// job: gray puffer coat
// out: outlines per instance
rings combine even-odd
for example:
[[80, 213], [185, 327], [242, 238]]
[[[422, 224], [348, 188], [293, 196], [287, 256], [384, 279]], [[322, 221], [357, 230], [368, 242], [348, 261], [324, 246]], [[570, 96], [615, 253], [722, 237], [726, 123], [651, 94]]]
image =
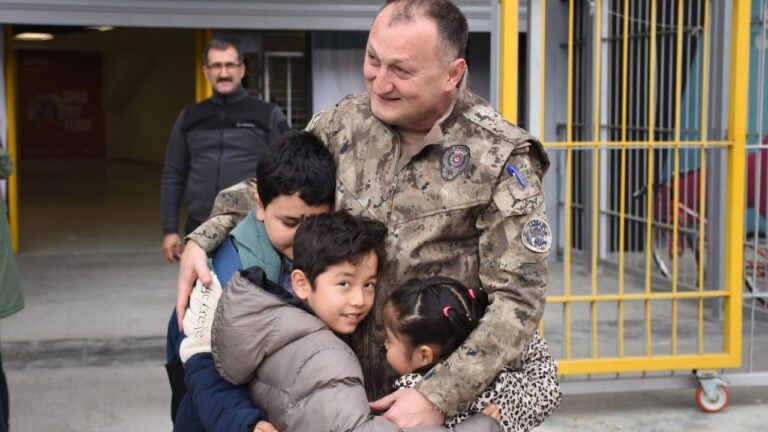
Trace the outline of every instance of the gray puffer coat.
[[[251, 399], [266, 411], [272, 424], [282, 432], [364, 431], [393, 432], [401, 430], [382, 417], [372, 415], [369, 409], [359, 361], [349, 347], [340, 339], [300, 301], [281, 288], [267, 281], [262, 272], [249, 269], [233, 277], [224, 289], [217, 308], [212, 329], [212, 350], [217, 369], [224, 378], [236, 385], [250, 382]], [[499, 424], [488, 416], [478, 414], [458, 425], [456, 431], [501, 432]], [[447, 431], [442, 427], [422, 427], [409, 430], [427, 432]]]

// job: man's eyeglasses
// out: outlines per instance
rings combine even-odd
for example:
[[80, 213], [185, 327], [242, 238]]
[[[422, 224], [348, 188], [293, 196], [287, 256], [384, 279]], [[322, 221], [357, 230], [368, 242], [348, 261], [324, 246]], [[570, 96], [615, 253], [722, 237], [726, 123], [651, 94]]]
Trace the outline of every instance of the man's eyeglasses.
[[205, 65], [206, 68], [211, 70], [215, 72], [219, 72], [223, 69], [229, 70], [233, 70], [243, 65], [240, 63], [228, 62], [226, 63], [214, 63]]

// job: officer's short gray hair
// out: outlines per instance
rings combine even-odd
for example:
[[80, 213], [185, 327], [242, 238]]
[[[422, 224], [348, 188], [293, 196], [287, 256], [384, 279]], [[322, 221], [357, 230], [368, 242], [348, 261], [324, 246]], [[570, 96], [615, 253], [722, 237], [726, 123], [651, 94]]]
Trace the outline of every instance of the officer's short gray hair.
[[449, 56], [448, 62], [458, 58], [465, 58], [468, 38], [468, 25], [466, 17], [456, 5], [451, 0], [387, 0], [381, 10], [393, 4], [396, 8], [390, 19], [390, 25], [403, 21], [410, 21], [414, 19], [414, 13], [418, 13], [434, 21], [438, 32], [439, 42], [445, 53]]

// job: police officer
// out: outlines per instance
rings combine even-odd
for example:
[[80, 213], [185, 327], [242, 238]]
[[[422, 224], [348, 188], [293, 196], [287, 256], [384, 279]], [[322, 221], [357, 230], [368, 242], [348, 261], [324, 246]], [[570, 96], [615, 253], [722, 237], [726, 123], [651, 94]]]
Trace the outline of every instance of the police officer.
[[[507, 363], [519, 358], [536, 328], [544, 309], [547, 278], [546, 262], [552, 238], [546, 217], [541, 182], [549, 162], [541, 144], [525, 131], [505, 121], [491, 106], [467, 88], [467, 65], [464, 56], [468, 34], [466, 18], [450, 0], [389, 0], [374, 20], [368, 40], [364, 65], [367, 94], [347, 97], [334, 108], [318, 113], [307, 127], [329, 146], [338, 161], [337, 208], [380, 220], [388, 226], [388, 263], [377, 287], [377, 305], [371, 318], [358, 329], [351, 344], [361, 360], [370, 397], [378, 397], [389, 390], [383, 340], [381, 304], [393, 287], [412, 277], [436, 274], [452, 277], [471, 287], [481, 286], [491, 294], [491, 303], [481, 324], [455, 353], [433, 368], [415, 389], [400, 390], [371, 404], [374, 410], [388, 410], [384, 415], [402, 427], [442, 423], [444, 417], [466, 408]], [[204, 251], [211, 251], [251, 205], [243, 199], [254, 186], [249, 180], [219, 194], [214, 208], [215, 217], [191, 234], [181, 262], [177, 311], [183, 313], [196, 274], [204, 283], [209, 280]]]
[[265, 145], [287, 130], [286, 118], [280, 108], [251, 96], [241, 85], [245, 70], [240, 50], [233, 42], [225, 39], [213, 38], [204, 48], [203, 57], [205, 61], [203, 68], [206, 78], [213, 88], [213, 97], [187, 107], [180, 113], [174, 126], [167, 147], [161, 186], [162, 225], [164, 236], [162, 247], [163, 254], [167, 261], [176, 262], [181, 251], [181, 242], [178, 232], [179, 210], [183, 197], [186, 203], [187, 218], [184, 230], [186, 236], [208, 217], [217, 192], [249, 177], [254, 177], [258, 158]]

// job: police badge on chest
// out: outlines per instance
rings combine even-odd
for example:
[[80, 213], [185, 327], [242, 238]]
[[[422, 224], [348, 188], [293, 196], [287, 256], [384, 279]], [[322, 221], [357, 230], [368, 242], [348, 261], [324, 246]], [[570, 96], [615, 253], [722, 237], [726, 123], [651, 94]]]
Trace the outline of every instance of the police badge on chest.
[[453, 145], [444, 152], [441, 162], [441, 176], [446, 181], [450, 181], [456, 178], [465, 170], [469, 163], [470, 159], [470, 150], [468, 146], [464, 145]]

